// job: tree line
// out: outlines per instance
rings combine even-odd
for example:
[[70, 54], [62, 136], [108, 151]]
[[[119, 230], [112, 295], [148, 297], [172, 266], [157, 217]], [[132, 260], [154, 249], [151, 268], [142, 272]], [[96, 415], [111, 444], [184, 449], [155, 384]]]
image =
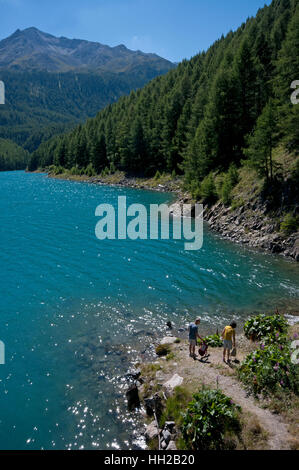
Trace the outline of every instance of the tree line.
[[19, 170], [24, 169], [28, 165], [29, 159], [29, 153], [21, 147], [9, 140], [3, 139], [0, 138], [0, 171]]
[[250, 18], [236, 31], [223, 36], [206, 51], [180, 63], [177, 68], [153, 80], [141, 90], [134, 91], [98, 113], [96, 117], [65, 134], [57, 136], [45, 142], [31, 155], [29, 170], [54, 165], [69, 169], [91, 169], [97, 174], [106, 170], [123, 170], [129, 173], [150, 176], [163, 171], [184, 175], [187, 186], [196, 194], [201, 195], [212, 183], [211, 172], [227, 172], [226, 185], [234, 184], [234, 169], [246, 162], [254, 167], [269, 183], [275, 178], [276, 170], [273, 160], [273, 149], [281, 142], [289, 151], [298, 151], [299, 146], [298, 117], [299, 107], [291, 104], [291, 82], [299, 78], [299, 5], [298, 0], [273, 0], [272, 4], [259, 10], [255, 18]]

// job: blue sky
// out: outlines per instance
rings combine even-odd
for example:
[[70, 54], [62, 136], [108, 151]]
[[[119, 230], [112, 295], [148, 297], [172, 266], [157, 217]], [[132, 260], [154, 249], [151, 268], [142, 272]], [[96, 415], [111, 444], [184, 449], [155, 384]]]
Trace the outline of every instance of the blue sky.
[[173, 61], [179, 61], [185, 58], [189, 58], [201, 50], [205, 50], [217, 39], [231, 29], [235, 29], [250, 16], [255, 15], [258, 9], [272, 2], [268, 0], [50, 0], [0, 0], [0, 39], [5, 38], [16, 30], [34, 26], [53, 35], [90, 40], [113, 46], [120, 44], [124, 44], [129, 48], [134, 50], [139, 49], [145, 52], [154, 52]]

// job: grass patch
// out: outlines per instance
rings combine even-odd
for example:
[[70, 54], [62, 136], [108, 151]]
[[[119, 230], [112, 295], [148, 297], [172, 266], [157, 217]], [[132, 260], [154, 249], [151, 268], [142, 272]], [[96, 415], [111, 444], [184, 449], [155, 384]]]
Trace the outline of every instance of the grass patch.
[[299, 229], [299, 217], [297, 216], [293, 216], [293, 215], [289, 213], [287, 214], [286, 214], [281, 224], [280, 225], [280, 230], [287, 235], [289, 235], [295, 232]]
[[148, 380], [152, 380], [155, 378], [156, 374], [157, 371], [161, 370], [161, 365], [159, 364], [149, 363], [151, 364], [145, 364], [141, 365], [141, 377], [145, 377]]
[[258, 195], [261, 191], [263, 187], [263, 180], [257, 174], [255, 170], [245, 165], [246, 166], [241, 167], [238, 172], [239, 176], [239, 180], [237, 184], [233, 189], [231, 194], [232, 196], [232, 204], [238, 204], [238, 208], [245, 204], [252, 198]]
[[268, 433], [263, 429], [258, 420], [258, 418], [250, 413], [242, 413], [241, 418], [241, 425], [242, 429], [238, 443], [236, 443], [236, 450], [263, 450], [267, 449]]
[[180, 386], [175, 388], [172, 396], [167, 399], [164, 410], [160, 419], [160, 426], [163, 427], [166, 421], [175, 421], [177, 428], [181, 427], [183, 421], [183, 417], [182, 413], [187, 407], [192, 398], [192, 392], [185, 387]]
[[175, 354], [173, 352], [169, 352], [171, 353], [168, 353], [166, 357], [166, 361], [170, 361], [174, 359], [175, 358]]
[[294, 438], [293, 445], [295, 442], [297, 446], [296, 450], [299, 450], [298, 430], [299, 424], [299, 397], [293, 393], [289, 393], [277, 392], [269, 400], [265, 406], [270, 409], [273, 413], [281, 415], [289, 426], [289, 432]]

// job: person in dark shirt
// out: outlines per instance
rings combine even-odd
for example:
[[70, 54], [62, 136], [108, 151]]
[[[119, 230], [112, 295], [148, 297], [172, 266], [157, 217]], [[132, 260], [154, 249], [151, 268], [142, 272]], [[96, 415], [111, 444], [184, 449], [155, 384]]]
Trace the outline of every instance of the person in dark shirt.
[[197, 338], [199, 338], [202, 340], [204, 339], [200, 337], [198, 333], [198, 326], [200, 323], [200, 318], [196, 318], [195, 322], [190, 323], [189, 328], [189, 349], [190, 357], [196, 358], [195, 349], [197, 342]]

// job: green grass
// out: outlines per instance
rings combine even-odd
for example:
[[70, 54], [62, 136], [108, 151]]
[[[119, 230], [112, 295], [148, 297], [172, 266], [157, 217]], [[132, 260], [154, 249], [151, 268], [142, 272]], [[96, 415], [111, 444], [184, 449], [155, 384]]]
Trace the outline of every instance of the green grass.
[[175, 388], [172, 396], [167, 399], [164, 410], [159, 423], [162, 428], [166, 421], [175, 421], [177, 427], [180, 427], [183, 421], [182, 413], [187, 407], [192, 398], [192, 392], [185, 387], [180, 386]]

